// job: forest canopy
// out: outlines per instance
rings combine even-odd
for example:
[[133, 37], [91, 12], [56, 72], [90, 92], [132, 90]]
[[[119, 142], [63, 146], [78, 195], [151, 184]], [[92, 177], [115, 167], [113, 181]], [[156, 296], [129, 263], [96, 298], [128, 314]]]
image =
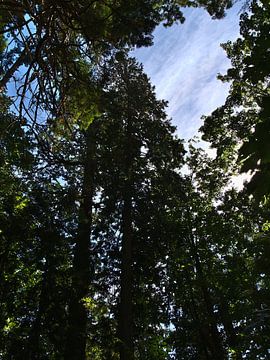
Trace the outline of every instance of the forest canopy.
[[[188, 360], [270, 359], [270, 238], [269, 127], [270, 105], [269, 98], [270, 6], [267, 0], [254, 0], [246, 3], [240, 18], [240, 38], [222, 45], [231, 61], [231, 68], [219, 79], [230, 82], [230, 91], [224, 105], [205, 118], [201, 129], [203, 136], [218, 153], [214, 159], [192, 139], [186, 144], [176, 135], [176, 130], [166, 113], [167, 101], [157, 99], [154, 88], [139, 62], [129, 55], [133, 47], [152, 46], [154, 29], [159, 25], [170, 26], [184, 21], [183, 7], [203, 7], [217, 22], [234, 3], [228, 0], [163, 0], [51, 1], [4, 1], [0, 2], [0, 343], [0, 359], [7, 360]], [[241, 190], [231, 187], [231, 177], [250, 170], [253, 176]]]

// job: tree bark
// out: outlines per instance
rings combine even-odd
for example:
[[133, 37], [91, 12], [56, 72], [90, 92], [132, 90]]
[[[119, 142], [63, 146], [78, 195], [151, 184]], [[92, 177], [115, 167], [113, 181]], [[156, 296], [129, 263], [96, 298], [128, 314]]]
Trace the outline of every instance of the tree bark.
[[194, 259], [197, 276], [202, 293], [207, 315], [208, 321], [208, 329], [207, 331], [209, 335], [207, 340], [209, 349], [213, 360], [219, 359], [220, 360], [226, 360], [226, 357], [220, 334], [217, 327], [218, 325], [216, 319], [210, 294], [208, 290], [207, 284], [204, 273], [198, 253], [197, 248], [192, 230], [192, 223], [190, 214], [188, 211], [189, 229], [189, 240], [191, 248], [192, 254], [193, 259]]
[[86, 151], [81, 199], [79, 211], [78, 229], [73, 261], [73, 270], [72, 287], [73, 293], [71, 297], [69, 308], [69, 313], [68, 328], [65, 355], [65, 360], [85, 360], [86, 356], [85, 351], [86, 347], [87, 327], [87, 311], [83, 299], [88, 296], [91, 279], [90, 262], [90, 239], [92, 227], [92, 212], [94, 189], [95, 163], [95, 125], [93, 122], [87, 130], [85, 135], [86, 145]]
[[[199, 326], [198, 331], [201, 347], [203, 351], [203, 354], [198, 354], [199, 358], [199, 359], [210, 360], [211, 360], [211, 356], [210, 351], [207, 345], [208, 345], [207, 337], [206, 337], [204, 332], [202, 326]], [[190, 282], [191, 281], [189, 278], [189, 287], [191, 304], [191, 312], [194, 320], [198, 322], [199, 324], [201, 323], [201, 319], [197, 308], [198, 308], [194, 299], [192, 285], [191, 287]], [[187, 277], [189, 277], [188, 275], [187, 273]]]
[[28, 50], [24, 49], [16, 60], [7, 71], [0, 81], [0, 92], [2, 91], [7, 84], [8, 82], [21, 65], [22, 65], [26, 58], [27, 52], [27, 51]]
[[198, 278], [202, 292], [208, 318], [209, 334], [210, 335], [208, 340], [209, 346], [211, 350], [213, 360], [219, 359], [220, 360], [224, 360], [226, 359], [224, 350], [220, 335], [217, 328], [217, 323], [214, 312], [211, 297], [208, 290], [206, 282], [198, 255], [196, 249], [194, 242], [193, 242], [195, 262], [196, 269], [198, 276]]
[[135, 152], [134, 154], [135, 147], [132, 146], [132, 137], [133, 133], [132, 126], [132, 113], [130, 105], [129, 79], [126, 67], [122, 75], [126, 85], [127, 97], [127, 102], [126, 125], [126, 133], [124, 141], [124, 164], [125, 180], [123, 186], [123, 200], [122, 223], [122, 240], [121, 261], [120, 290], [119, 323], [118, 321], [118, 334], [120, 342], [120, 360], [130, 360], [134, 359], [133, 328], [133, 250], [132, 252], [133, 245], [132, 210], [133, 178], [133, 167]]
[[119, 325], [120, 353], [120, 360], [130, 360], [134, 358], [133, 351], [133, 340], [132, 327], [133, 323], [132, 308], [132, 292], [133, 288], [132, 283], [133, 278], [132, 273], [132, 218], [131, 209], [132, 211], [131, 195], [127, 189], [124, 200], [122, 224], [123, 228], [122, 247], [122, 252], [121, 275], [120, 284], [121, 288], [120, 293]]
[[241, 352], [237, 347], [239, 343], [237, 335], [232, 323], [229, 313], [229, 311], [227, 303], [222, 302], [219, 311], [224, 327], [227, 339], [227, 343], [229, 347], [229, 348], [234, 349], [235, 360], [242, 360], [242, 357]]
[[[41, 243], [45, 250], [44, 256], [45, 260], [45, 263], [40, 292], [38, 300], [38, 307], [35, 320], [33, 324], [30, 332], [28, 344], [25, 356], [23, 356], [21, 352], [19, 359], [36, 360], [40, 359], [42, 351], [40, 345], [40, 341], [44, 332], [44, 326], [51, 336], [52, 334], [52, 329], [48, 328], [48, 323], [46, 323], [49, 309], [56, 300], [55, 298], [56, 294], [54, 292], [56, 280], [56, 271], [55, 256], [56, 246], [60, 240], [59, 234], [52, 229], [49, 223], [45, 229], [40, 232]], [[59, 352], [59, 344], [55, 343], [54, 342], [55, 350]], [[57, 302], [55, 302], [55, 311], [57, 307]]]

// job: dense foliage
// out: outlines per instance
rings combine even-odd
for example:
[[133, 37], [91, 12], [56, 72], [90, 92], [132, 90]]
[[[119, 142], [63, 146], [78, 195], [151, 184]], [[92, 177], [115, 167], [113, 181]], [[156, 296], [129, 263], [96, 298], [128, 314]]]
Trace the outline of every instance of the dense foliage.
[[259, 198], [269, 194], [269, 150], [268, 146], [270, 137], [269, 121], [270, 113], [270, 106], [269, 79], [270, 69], [268, 60], [270, 47], [270, 6], [269, 1], [252, 1], [250, 11], [241, 15], [240, 26], [241, 37], [234, 43], [229, 42], [223, 45], [232, 64], [226, 75], [220, 77], [222, 81], [231, 81], [230, 93], [224, 105], [213, 112], [211, 116], [207, 118], [202, 129], [205, 139], [210, 141], [217, 148], [220, 155], [225, 155], [230, 153], [241, 144], [238, 154], [242, 172], [252, 171], [253, 176], [248, 188]]
[[[270, 242], [269, 201], [259, 202], [260, 194], [269, 195], [267, 146], [269, 121], [269, 65], [266, 60], [269, 53], [269, 6], [267, 1], [253, 1], [249, 12], [241, 17], [242, 38], [225, 46], [233, 66], [223, 80], [232, 80], [231, 91], [225, 105], [205, 120], [204, 135], [218, 150], [218, 158], [212, 159], [192, 141], [186, 150], [166, 114], [166, 102], [156, 99], [155, 92], [141, 65], [128, 55], [128, 47], [150, 45], [154, 27], [162, 21], [166, 26], [183, 19], [180, 6], [203, 6], [216, 18], [223, 16], [225, 8], [231, 6], [231, 1], [1, 1], [1, 50], [0, 143], [0, 358], [4, 360], [91, 360], [174, 360], [270, 359], [270, 284], [269, 280]], [[244, 141], [238, 151], [243, 170], [257, 169], [251, 188], [255, 189], [256, 197], [250, 196], [250, 187], [239, 192], [228, 185], [236, 167], [234, 159], [240, 141]], [[16, 100], [3, 88], [15, 81]]]

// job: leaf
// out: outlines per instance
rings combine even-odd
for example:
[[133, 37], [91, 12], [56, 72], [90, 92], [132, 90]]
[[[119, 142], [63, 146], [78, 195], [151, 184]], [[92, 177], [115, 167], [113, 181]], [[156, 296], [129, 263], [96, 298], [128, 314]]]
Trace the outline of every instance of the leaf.
[[21, 211], [26, 207], [27, 207], [29, 203], [29, 199], [28, 199], [25, 197], [21, 195], [17, 195], [15, 198], [16, 202], [15, 206], [15, 210], [20, 211]]

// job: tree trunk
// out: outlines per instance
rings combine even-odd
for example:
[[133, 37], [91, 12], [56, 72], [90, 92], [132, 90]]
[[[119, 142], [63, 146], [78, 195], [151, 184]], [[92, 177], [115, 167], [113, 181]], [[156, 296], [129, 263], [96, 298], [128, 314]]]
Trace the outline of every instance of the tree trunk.
[[67, 338], [65, 353], [65, 360], [84, 360], [86, 357], [85, 351], [86, 347], [87, 325], [87, 311], [83, 299], [88, 296], [91, 276], [90, 265], [90, 240], [92, 225], [92, 210], [94, 190], [95, 160], [95, 124], [93, 123], [88, 128], [85, 135], [86, 145], [86, 153], [84, 167], [83, 181], [80, 206], [79, 211], [78, 230], [74, 253], [73, 263], [72, 294], [70, 302]]
[[[211, 356], [210, 351], [208, 347], [208, 343], [207, 338], [204, 331], [202, 326], [198, 326], [198, 333], [201, 346], [203, 353], [198, 353], [199, 359], [210, 360], [211, 360]], [[196, 304], [193, 294], [193, 290], [191, 284], [190, 286], [191, 280], [191, 279], [188, 280], [190, 296], [191, 304], [191, 313], [193, 318], [197, 323], [201, 324], [201, 319], [199, 314], [198, 307]], [[190, 277], [186, 271], [187, 275], [186, 275], [188, 279]]]
[[134, 358], [133, 349], [133, 340], [132, 327], [133, 323], [132, 308], [132, 291], [133, 289], [132, 282], [132, 226], [131, 209], [132, 211], [131, 194], [127, 191], [124, 198], [122, 225], [123, 226], [122, 249], [121, 277], [120, 282], [121, 286], [120, 295], [119, 326], [120, 352], [120, 360], [131, 360]]
[[[206, 310], [208, 321], [208, 329], [207, 331], [209, 335], [207, 340], [209, 348], [211, 352], [212, 358], [214, 360], [218, 359], [219, 360], [226, 360], [225, 352], [223, 346], [221, 337], [217, 327], [217, 323], [210, 294], [208, 290], [207, 284], [203, 270], [198, 253], [197, 248], [193, 234], [190, 225], [189, 227], [189, 238], [192, 252], [192, 256], [195, 262], [195, 266], [197, 277], [199, 281], [199, 285], [201, 289]], [[189, 224], [192, 224], [190, 215], [188, 212]]]
[[210, 335], [208, 340], [209, 344], [209, 348], [211, 349], [212, 357], [213, 360], [219, 359], [220, 360], [226, 359], [224, 350], [220, 334], [218, 331], [216, 319], [210, 294], [209, 293], [206, 282], [198, 255], [195, 246], [194, 241], [193, 243], [194, 249], [194, 253], [196, 268], [197, 273], [199, 282], [202, 292], [208, 318], [209, 334]]
[[235, 353], [234, 352], [235, 360], [242, 360], [242, 356], [240, 350], [236, 349], [239, 343], [238, 339], [229, 314], [228, 304], [223, 302], [221, 305], [219, 310], [220, 314], [224, 327], [227, 339], [227, 343], [229, 347], [229, 348], [234, 349]]
[[132, 119], [129, 94], [129, 78], [127, 72], [127, 68], [124, 71], [123, 77], [126, 83], [127, 91], [127, 108], [126, 129], [126, 135], [124, 141], [124, 164], [125, 180], [123, 188], [123, 201], [122, 224], [122, 247], [121, 256], [120, 295], [119, 320], [118, 325], [118, 334], [120, 342], [120, 360], [130, 360], [134, 359], [133, 328], [133, 273], [133, 259], [132, 242], [133, 238], [132, 219], [132, 195], [134, 186], [133, 183], [133, 167], [135, 152], [135, 146], [132, 145], [133, 141]]
[[38, 302], [38, 307], [36, 317], [31, 329], [27, 348], [25, 358], [20, 354], [20, 359], [24, 358], [28, 360], [36, 360], [40, 359], [42, 351], [40, 348], [40, 340], [42, 336], [42, 332], [44, 325], [44, 321], [46, 324], [46, 318], [48, 315], [48, 310], [52, 304], [54, 300], [54, 296], [53, 292], [54, 290], [56, 270], [55, 265], [54, 256], [55, 258], [56, 245], [59, 241], [59, 236], [56, 232], [51, 229], [51, 225], [48, 223], [46, 230], [41, 231], [40, 236], [42, 245], [45, 250], [44, 256], [45, 260], [45, 266], [41, 286]]

